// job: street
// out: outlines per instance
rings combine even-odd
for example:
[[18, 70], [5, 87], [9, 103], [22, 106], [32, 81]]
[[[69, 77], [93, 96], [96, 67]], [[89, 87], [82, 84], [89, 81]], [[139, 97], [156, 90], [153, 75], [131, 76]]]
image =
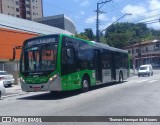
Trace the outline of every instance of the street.
[[[133, 76], [128, 79], [124, 82], [120, 84], [111, 84], [95, 87], [93, 87], [89, 92], [83, 93], [78, 92], [80, 91], [71, 92], [67, 92], [51, 94], [48, 92], [26, 93], [13, 96], [6, 97], [2, 100], [0, 100], [0, 116], [159, 116], [160, 114], [160, 96], [159, 98], [160, 92], [160, 79], [159, 75], [160, 71], [156, 70], [153, 76], [147, 77], [143, 77]], [[152, 124], [151, 122], [146, 124]]]

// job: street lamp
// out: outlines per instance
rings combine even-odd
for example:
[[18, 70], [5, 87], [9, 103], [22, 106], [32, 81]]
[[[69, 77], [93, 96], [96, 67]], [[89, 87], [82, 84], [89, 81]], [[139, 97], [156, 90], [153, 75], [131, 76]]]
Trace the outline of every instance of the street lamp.
[[104, 32], [105, 30], [116, 23], [121, 19], [125, 17], [125, 16], [132, 15], [131, 13], [127, 13], [125, 14], [119, 18], [114, 22], [106, 28], [101, 31], [100, 33]]

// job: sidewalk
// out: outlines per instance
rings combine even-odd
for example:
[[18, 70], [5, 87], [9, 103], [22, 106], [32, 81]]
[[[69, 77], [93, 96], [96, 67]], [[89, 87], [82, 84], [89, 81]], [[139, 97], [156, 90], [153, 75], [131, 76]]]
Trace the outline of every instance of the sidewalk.
[[135, 73], [134, 70], [131, 69], [130, 72], [130, 77], [133, 76], [138, 75], [138, 72], [135, 68]]
[[5, 94], [4, 99], [5, 97], [9, 97], [13, 96], [26, 94], [27, 92], [22, 91], [21, 88], [20, 84], [16, 85], [13, 84], [11, 87], [6, 87], [6, 96]]

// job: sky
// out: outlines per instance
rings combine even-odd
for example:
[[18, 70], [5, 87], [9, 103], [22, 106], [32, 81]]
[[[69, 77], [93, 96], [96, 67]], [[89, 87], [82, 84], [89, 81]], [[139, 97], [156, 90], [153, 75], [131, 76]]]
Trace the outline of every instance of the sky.
[[[118, 20], [120, 20], [117, 22], [133, 22], [131, 23], [145, 22], [149, 28], [159, 29], [160, 31], [160, 22], [158, 22], [160, 17], [160, 0], [110, 0], [60, 0], [43, 0], [43, 12], [44, 16], [51, 16], [60, 14], [64, 14], [72, 19], [75, 24], [77, 32], [79, 33], [84, 31], [85, 28], [92, 28], [92, 29], [95, 34], [96, 30], [96, 15], [97, 3], [100, 3], [106, 1], [110, 1], [103, 5], [100, 10], [104, 12], [99, 15], [100, 23], [99, 28], [100, 26], [100, 31], [106, 28], [114, 22]], [[133, 14], [131, 15], [126, 15], [128, 14]], [[100, 6], [102, 5], [101, 3]]]

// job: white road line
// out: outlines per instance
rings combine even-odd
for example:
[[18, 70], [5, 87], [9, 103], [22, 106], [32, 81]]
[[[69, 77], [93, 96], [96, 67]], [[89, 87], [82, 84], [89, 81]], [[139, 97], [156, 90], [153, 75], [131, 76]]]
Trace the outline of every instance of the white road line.
[[137, 80], [132, 80], [130, 81], [126, 81], [129, 82], [137, 82]]
[[151, 81], [148, 82], [151, 83], [158, 81], [159, 80], [153, 80]]
[[136, 81], [139, 83], [146, 81], [150, 81], [147, 79], [146, 80]]

